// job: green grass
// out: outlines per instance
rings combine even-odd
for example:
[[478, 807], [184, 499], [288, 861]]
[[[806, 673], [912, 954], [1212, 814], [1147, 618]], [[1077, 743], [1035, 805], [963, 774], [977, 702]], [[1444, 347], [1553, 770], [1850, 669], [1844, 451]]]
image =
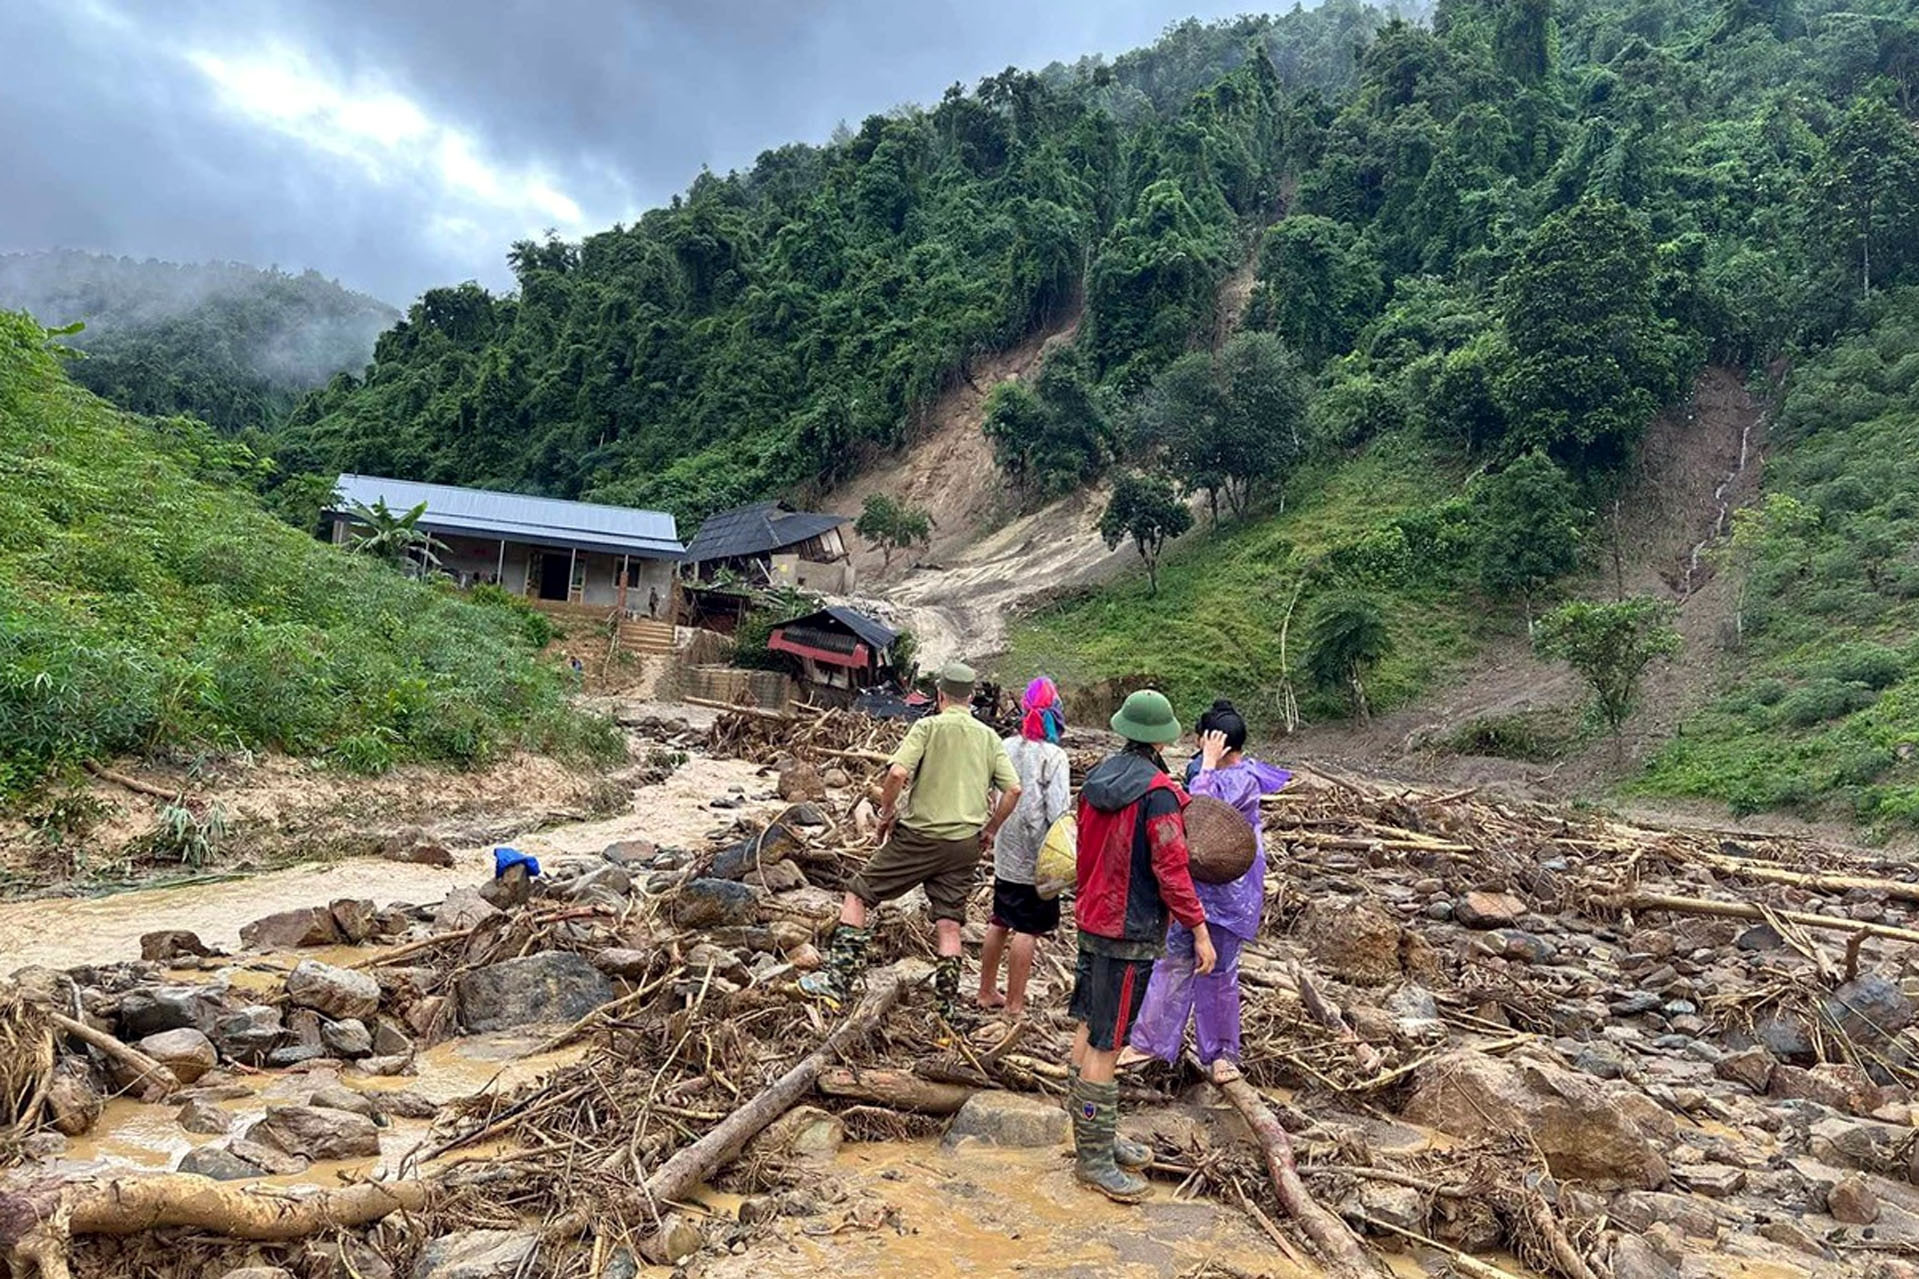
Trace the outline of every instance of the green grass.
[[407, 760], [478, 766], [517, 746], [594, 759], [615, 759], [622, 749], [612, 725], [571, 709], [568, 677], [536, 657], [534, 626], [506, 604], [476, 603], [319, 542], [267, 515], [239, 479], [259, 467], [252, 454], [189, 419], [150, 420], [123, 413], [70, 383], [31, 318], [0, 311], [0, 548], [0, 805], [16, 804], [86, 762], [130, 752], [181, 754], [272, 748], [370, 774]]
[[1640, 794], [1702, 797], [1724, 801], [1736, 814], [1771, 809], [1854, 819], [1879, 829], [1919, 826], [1919, 549], [1919, 337], [1919, 289], [1881, 299], [1870, 328], [1799, 367], [1782, 411], [1775, 452], [1766, 467], [1767, 517], [1747, 524], [1737, 571], [1745, 571], [1744, 638], [1712, 703], [1687, 721], [1628, 789]]
[[[1257, 511], [1242, 521], [1225, 521], [1217, 534], [1203, 525], [1161, 563], [1159, 595], [1151, 598], [1143, 570], [1026, 618], [1014, 627], [997, 668], [1008, 680], [1046, 671], [1071, 689], [1139, 678], [1165, 691], [1188, 720], [1218, 696], [1231, 696], [1257, 725], [1274, 723], [1281, 677], [1280, 632], [1289, 598], [1304, 566], [1320, 559], [1321, 566], [1295, 609], [1286, 649], [1304, 714], [1317, 720], [1345, 714], [1341, 702], [1306, 688], [1297, 670], [1314, 601], [1333, 588], [1366, 590], [1383, 603], [1396, 648], [1367, 681], [1376, 710], [1402, 705], [1474, 649], [1481, 610], [1465, 585], [1471, 553], [1462, 531], [1457, 472], [1409, 432], [1381, 438], [1357, 457], [1317, 463], [1298, 479], [1285, 512]], [[1422, 527], [1437, 523], [1439, 537], [1422, 536]]]

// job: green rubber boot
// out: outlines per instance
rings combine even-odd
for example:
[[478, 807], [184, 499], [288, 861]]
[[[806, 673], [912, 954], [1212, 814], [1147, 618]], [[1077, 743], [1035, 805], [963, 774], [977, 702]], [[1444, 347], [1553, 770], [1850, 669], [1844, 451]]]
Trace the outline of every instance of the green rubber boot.
[[1149, 1196], [1150, 1188], [1145, 1180], [1118, 1166], [1114, 1156], [1117, 1116], [1117, 1087], [1115, 1083], [1096, 1084], [1080, 1079], [1077, 1085], [1073, 1120], [1076, 1151], [1075, 1179], [1119, 1203], [1136, 1203]]
[[822, 968], [801, 978], [799, 986], [804, 993], [838, 1006], [861, 984], [868, 962], [867, 958], [872, 936], [871, 928], [854, 928], [842, 923], [835, 927]]
[[960, 1027], [964, 1019], [970, 1021], [967, 1010], [961, 999], [961, 987], [963, 975], [963, 959], [959, 956], [941, 956], [937, 959], [933, 982], [935, 1007], [939, 1015], [949, 1026]]
[[[1136, 1171], [1148, 1168], [1154, 1161], [1153, 1151], [1144, 1144], [1131, 1140], [1116, 1131], [1114, 1141], [1114, 1161], [1120, 1168]], [[1079, 1100], [1080, 1071], [1078, 1066], [1069, 1064], [1068, 1071], [1069, 1085], [1064, 1104], [1070, 1113], [1077, 1115]]]

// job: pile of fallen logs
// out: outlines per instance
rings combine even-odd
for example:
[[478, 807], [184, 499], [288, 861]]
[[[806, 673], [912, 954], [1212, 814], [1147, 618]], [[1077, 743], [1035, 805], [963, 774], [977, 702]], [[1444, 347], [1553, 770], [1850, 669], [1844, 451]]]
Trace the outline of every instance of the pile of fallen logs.
[[[1244, 1214], [1290, 1260], [1342, 1276], [1378, 1273], [1377, 1249], [1410, 1247], [1471, 1276], [1507, 1276], [1497, 1252], [1561, 1279], [1679, 1275], [1689, 1254], [1724, 1249], [1787, 1269], [1860, 1271], [1919, 1250], [1912, 1088], [1919, 1083], [1911, 942], [1919, 941], [1919, 874], [1895, 858], [1751, 832], [1645, 826], [1459, 791], [1421, 791], [1314, 773], [1267, 802], [1268, 918], [1242, 958], [1243, 1078], [1212, 1085], [1196, 1060], [1152, 1066], [1123, 1080], [1128, 1132], [1153, 1146], [1161, 1193], [1202, 1194]], [[831, 888], [871, 847], [853, 816], [867, 790], [852, 766], [843, 784], [808, 791], [779, 821], [693, 856], [577, 876], [563, 898], [536, 885], [386, 947], [362, 966], [381, 975], [381, 1013], [452, 1034], [470, 977], [544, 953], [578, 955], [619, 984], [581, 1016], [544, 1032], [540, 1047], [581, 1053], [533, 1082], [482, 1093], [448, 1109], [394, 1177], [291, 1199], [177, 1176], [28, 1186], [0, 1199], [0, 1247], [23, 1274], [112, 1273], [96, 1237], [175, 1228], [256, 1241], [355, 1231], [404, 1209], [385, 1229], [399, 1257], [459, 1223], [518, 1224], [539, 1240], [528, 1274], [598, 1275], [617, 1253], [675, 1265], [712, 1243], [716, 1223], [691, 1200], [703, 1183], [761, 1198], [831, 1176], [818, 1157], [844, 1139], [921, 1136], [1008, 1092], [1056, 1100], [1064, 1093], [1072, 932], [1043, 949], [1027, 1020], [970, 1030], [937, 1019], [923, 993], [931, 928], [910, 907], [881, 914], [874, 969], [860, 998], [838, 1011], [801, 998], [793, 987], [834, 915]], [[82, 1046], [113, 1058], [132, 1087], [167, 1092], [165, 1068], [96, 1027], [16, 998], [0, 1001], [0, 1103], [17, 1139], [41, 1123], [53, 1055]], [[773, 766], [877, 764], [904, 730], [843, 712], [803, 712], [791, 722], [729, 711], [713, 730], [717, 748]], [[743, 1211], [725, 1239], [774, 1226]], [[785, 860], [806, 869], [793, 888], [768, 871]], [[803, 804], [820, 810], [806, 826], [787, 819]]]

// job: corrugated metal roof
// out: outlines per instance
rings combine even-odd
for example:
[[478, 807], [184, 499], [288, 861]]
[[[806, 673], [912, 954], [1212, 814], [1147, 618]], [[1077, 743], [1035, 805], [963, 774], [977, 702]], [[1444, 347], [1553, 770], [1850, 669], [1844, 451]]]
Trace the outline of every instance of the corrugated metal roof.
[[834, 620], [877, 651], [886, 651], [899, 637], [899, 633], [866, 614], [841, 606], [828, 606], [818, 611], [782, 622], [780, 628], [800, 627], [820, 623], [824, 618]]
[[797, 512], [778, 501], [766, 501], [736, 508], [709, 516], [687, 547], [685, 559], [693, 563], [769, 553], [802, 543], [849, 522], [849, 517], [827, 513]]
[[349, 516], [352, 503], [372, 506], [377, 500], [402, 513], [423, 502], [427, 507], [419, 525], [430, 532], [472, 535], [545, 545], [568, 546], [661, 558], [678, 558], [683, 552], [672, 515], [662, 512], [348, 473], [338, 477], [336, 514]]

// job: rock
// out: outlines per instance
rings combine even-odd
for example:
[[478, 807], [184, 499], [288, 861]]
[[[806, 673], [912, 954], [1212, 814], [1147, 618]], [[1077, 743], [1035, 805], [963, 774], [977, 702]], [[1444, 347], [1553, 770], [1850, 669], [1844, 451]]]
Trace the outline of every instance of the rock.
[[800, 761], [780, 770], [776, 789], [780, 799], [788, 803], [825, 799], [827, 792], [827, 786], [819, 770], [810, 763]]
[[412, 1273], [412, 1279], [516, 1279], [531, 1261], [538, 1247], [539, 1234], [529, 1230], [475, 1230], [454, 1233], [429, 1242], [422, 1251]]
[[794, 805], [787, 814], [786, 819], [796, 826], [805, 829], [818, 829], [830, 825], [830, 819], [825, 811], [819, 804], [811, 802], [803, 802]]
[[217, 1018], [211, 1036], [218, 1050], [227, 1059], [247, 1065], [259, 1065], [277, 1044], [284, 1032], [279, 1009], [264, 1005], [250, 1005]]
[[246, 1132], [247, 1139], [295, 1155], [318, 1161], [377, 1156], [379, 1152], [378, 1131], [371, 1119], [362, 1114], [313, 1106], [279, 1106], [269, 1108], [264, 1118], [253, 1124]]
[[657, 951], [623, 948], [607, 948], [594, 953], [590, 959], [593, 966], [609, 976], [630, 981], [643, 980], [657, 961], [658, 955]]
[[347, 942], [355, 944], [364, 943], [372, 937], [374, 930], [375, 905], [371, 900], [351, 899], [339, 899], [330, 903], [329, 910], [341, 935]]
[[612, 843], [602, 850], [601, 856], [610, 863], [628, 868], [648, 865], [659, 852], [658, 846], [649, 840], [637, 839]]
[[511, 910], [525, 905], [532, 896], [532, 876], [525, 862], [515, 862], [478, 889], [478, 898], [498, 910]]
[[199, 1029], [181, 1028], [148, 1036], [138, 1041], [135, 1047], [168, 1068], [183, 1085], [191, 1085], [218, 1063], [218, 1054], [212, 1041]]
[[372, 1054], [380, 1056], [401, 1056], [410, 1054], [415, 1050], [412, 1041], [398, 1022], [390, 1017], [382, 1016], [377, 1019], [372, 1032]]
[[758, 833], [741, 840], [721, 851], [715, 858], [709, 876], [721, 880], [738, 880], [754, 869], [786, 859], [802, 842], [785, 824], [774, 823]]
[[378, 1091], [372, 1095], [380, 1113], [387, 1116], [409, 1119], [432, 1119], [438, 1116], [440, 1105], [424, 1095], [408, 1090]]
[[1857, 1173], [1852, 1173], [1840, 1180], [1829, 1192], [1827, 1200], [1827, 1211], [1835, 1220], [1848, 1225], [1869, 1226], [1879, 1219], [1880, 1203], [1867, 1178]]
[[1613, 1279], [1675, 1279], [1679, 1271], [1643, 1239], [1635, 1235], [1622, 1234], [1617, 1237], [1610, 1261]]
[[1911, 1129], [1870, 1120], [1838, 1116], [1815, 1120], [1808, 1128], [1808, 1149], [1813, 1158], [1840, 1167], [1889, 1172], [1905, 1167], [1903, 1153], [1910, 1141]]
[[270, 951], [341, 944], [343, 939], [330, 909], [316, 906], [285, 911], [270, 915], [243, 926], [240, 931], [242, 943], [252, 949]]
[[118, 1019], [120, 1038], [126, 1042], [134, 1042], [148, 1036], [176, 1029], [191, 1028], [204, 1031], [214, 1024], [223, 1011], [219, 995], [207, 989], [193, 986], [147, 986], [128, 991], [120, 1001]]
[[449, 868], [454, 867], [455, 861], [451, 852], [438, 842], [430, 838], [422, 828], [415, 826], [396, 831], [385, 840], [379, 854], [386, 860], [399, 863], [428, 865]]
[[373, 1055], [372, 1034], [361, 1020], [348, 1018], [337, 1021], [324, 1022], [321, 1027], [322, 1045], [329, 1055], [348, 1060], [355, 1060]]
[[304, 1250], [308, 1279], [394, 1279], [395, 1273], [390, 1264], [363, 1241], [349, 1237], [341, 1240], [309, 1243]]
[[469, 1032], [489, 1031], [544, 1022], [572, 1023], [617, 996], [609, 981], [581, 956], [570, 952], [546, 952], [482, 967], [463, 976], [457, 986], [462, 1023]]
[[1641, 928], [1634, 932], [1629, 940], [1631, 954], [1645, 956], [1655, 960], [1666, 960], [1674, 954], [1676, 943], [1671, 933], [1661, 929]]
[[418, 1039], [431, 1043], [437, 1041], [443, 1032], [450, 1032], [450, 1002], [447, 997], [438, 995], [422, 996], [408, 1006], [405, 1013], [406, 1025]]
[[1758, 1226], [1758, 1234], [1768, 1240], [1799, 1252], [1824, 1258], [1832, 1255], [1823, 1242], [1798, 1222], [1785, 1219], [1777, 1219]]
[[378, 982], [367, 973], [340, 968], [306, 959], [299, 963], [286, 979], [285, 988], [289, 1001], [299, 1007], [311, 1009], [332, 1019], [360, 1019], [373, 1015], [379, 1007], [380, 993]]
[[631, 880], [626, 870], [616, 865], [607, 864], [595, 868], [575, 878], [566, 885], [564, 895], [570, 900], [578, 902], [601, 901], [614, 906], [620, 905], [631, 892]]
[[1667, 1181], [1668, 1171], [1663, 1155], [1641, 1131], [1639, 1116], [1624, 1103], [1637, 1093], [1611, 1091], [1589, 1078], [1533, 1057], [1496, 1059], [1470, 1051], [1451, 1051], [1425, 1064], [1415, 1075], [1415, 1089], [1403, 1117], [1465, 1139], [1521, 1133], [1538, 1145], [1555, 1176], [1591, 1183], [1595, 1189], [1655, 1188]]
[[685, 929], [701, 929], [751, 923], [757, 913], [759, 893], [745, 884], [718, 878], [697, 878], [686, 882], [667, 904], [669, 917], [676, 926]]
[[821, 1163], [830, 1162], [838, 1153], [845, 1139], [845, 1124], [838, 1116], [815, 1106], [800, 1105], [783, 1115], [747, 1145], [747, 1156], [795, 1158]]
[[[1650, 1236], [1660, 1226], [1692, 1238], [1714, 1240], [1733, 1214], [1732, 1208], [1692, 1195], [1642, 1191], [1629, 1191], [1613, 1196], [1610, 1202], [1610, 1209], [1617, 1222], [1628, 1230]], [[1683, 1253], [1685, 1246], [1681, 1244], [1672, 1251]]]
[[225, 1146], [232, 1154], [269, 1175], [282, 1176], [294, 1176], [303, 1173], [311, 1165], [306, 1158], [242, 1136], [229, 1140]]
[[1657, 993], [1641, 990], [1633, 992], [1609, 1004], [1609, 1012], [1616, 1017], [1628, 1017], [1641, 1015], [1659, 1008], [1663, 1000]]
[[1896, 1033], [1914, 1024], [1914, 1005], [1898, 984], [1877, 973], [1865, 973], [1839, 987], [1825, 1003], [1826, 1016], [1846, 1035], [1857, 1040], [1874, 1041]]
[[1719, 1078], [1742, 1084], [1755, 1093], [1763, 1095], [1768, 1091], [1773, 1073], [1777, 1064], [1771, 1053], [1762, 1046], [1755, 1046], [1741, 1052], [1725, 1055], [1715, 1066], [1714, 1071]]
[[49, 1119], [56, 1131], [67, 1136], [79, 1136], [90, 1130], [97, 1121], [104, 1107], [104, 1102], [86, 1069], [74, 1062], [62, 1061], [57, 1067], [47, 1097]]
[[1631, 1064], [1630, 1059], [1616, 1046], [1601, 1041], [1583, 1046], [1573, 1062], [1573, 1068], [1600, 1079], [1611, 1080], [1623, 1078], [1628, 1074]]
[[1029, 1095], [987, 1089], [969, 1097], [955, 1116], [942, 1143], [950, 1148], [970, 1138], [989, 1145], [1017, 1148], [1040, 1148], [1058, 1145], [1066, 1140], [1070, 1127], [1070, 1119], [1064, 1108]]
[[1366, 1216], [1404, 1230], [1423, 1231], [1426, 1223], [1426, 1196], [1419, 1191], [1410, 1188], [1374, 1181], [1363, 1181], [1358, 1193], [1359, 1207]]
[[1494, 952], [1510, 959], [1526, 963], [1549, 963], [1557, 956], [1557, 947], [1549, 941], [1532, 933], [1516, 929], [1499, 929], [1486, 934], [1487, 938], [1496, 941], [1499, 949]]
[[226, 1271], [219, 1279], [296, 1279], [291, 1272], [277, 1266], [248, 1266]]
[[1327, 900], [1310, 905], [1299, 934], [1316, 965], [1333, 978], [1353, 984], [1374, 985], [1400, 980], [1400, 926], [1386, 911], [1369, 902], [1346, 902]]
[[207, 947], [192, 930], [168, 929], [143, 934], [140, 939], [142, 961], [157, 963], [167, 963], [182, 957], [209, 957], [217, 953]]
[[1510, 893], [1475, 891], [1467, 893], [1454, 903], [1453, 918], [1468, 927], [1479, 929], [1491, 929], [1513, 927], [1526, 914], [1527, 906], [1523, 900]]
[[414, 1068], [414, 1057], [410, 1054], [403, 1056], [370, 1056], [351, 1063], [352, 1068], [356, 1073], [378, 1077], [403, 1075], [409, 1073]]
[[750, 886], [760, 888], [773, 893], [788, 892], [807, 887], [809, 882], [801, 868], [790, 859], [766, 865], [748, 873], [742, 881]]
[[852, 785], [852, 779], [849, 773], [843, 768], [836, 766], [829, 766], [822, 771], [822, 780], [829, 789], [838, 789]]
[[376, 939], [400, 937], [406, 934], [412, 927], [412, 920], [407, 910], [396, 906], [389, 906], [376, 911], [372, 921], [373, 935]]
[[1431, 1232], [1435, 1238], [1463, 1251], [1476, 1253], [1489, 1251], [1501, 1245], [1505, 1237], [1504, 1227], [1495, 1211], [1482, 1198], [1460, 1199], [1441, 1198], [1434, 1201], [1432, 1215]]
[[1759, 1044], [1764, 1047], [1778, 1060], [1799, 1064], [1806, 1064], [1816, 1061], [1816, 1049], [1805, 1025], [1794, 1018], [1773, 1016], [1757, 1025], [1754, 1032]]
[[307, 1104], [312, 1107], [349, 1112], [372, 1119], [381, 1113], [374, 1096], [356, 1091], [339, 1084], [329, 1084], [314, 1091], [308, 1099]]
[[1847, 1064], [1823, 1063], [1809, 1070], [1784, 1064], [1775, 1067], [1769, 1086], [1770, 1095], [1786, 1099], [1809, 1100], [1849, 1114], [1868, 1115], [1885, 1103], [1884, 1093], [1861, 1068]]
[[224, 1146], [210, 1145], [189, 1150], [183, 1157], [176, 1171], [222, 1181], [242, 1180], [264, 1176], [266, 1170], [245, 1160]]
[[225, 1135], [233, 1125], [234, 1115], [222, 1107], [209, 1101], [196, 1099], [187, 1103], [177, 1114], [177, 1121], [187, 1132], [204, 1135]]
[[433, 921], [436, 928], [446, 931], [457, 931], [475, 928], [500, 914], [499, 909], [482, 897], [479, 890], [469, 887], [451, 890], [434, 910]]
[[1744, 930], [1739, 934], [1734, 943], [1739, 950], [1750, 952], [1762, 952], [1780, 949], [1784, 947], [1784, 939], [1770, 924], [1760, 923]]
[[1729, 1198], [1745, 1188], [1748, 1178], [1743, 1169], [1720, 1163], [1674, 1166], [1672, 1173], [1675, 1184], [1710, 1198], [1721, 1199]]

